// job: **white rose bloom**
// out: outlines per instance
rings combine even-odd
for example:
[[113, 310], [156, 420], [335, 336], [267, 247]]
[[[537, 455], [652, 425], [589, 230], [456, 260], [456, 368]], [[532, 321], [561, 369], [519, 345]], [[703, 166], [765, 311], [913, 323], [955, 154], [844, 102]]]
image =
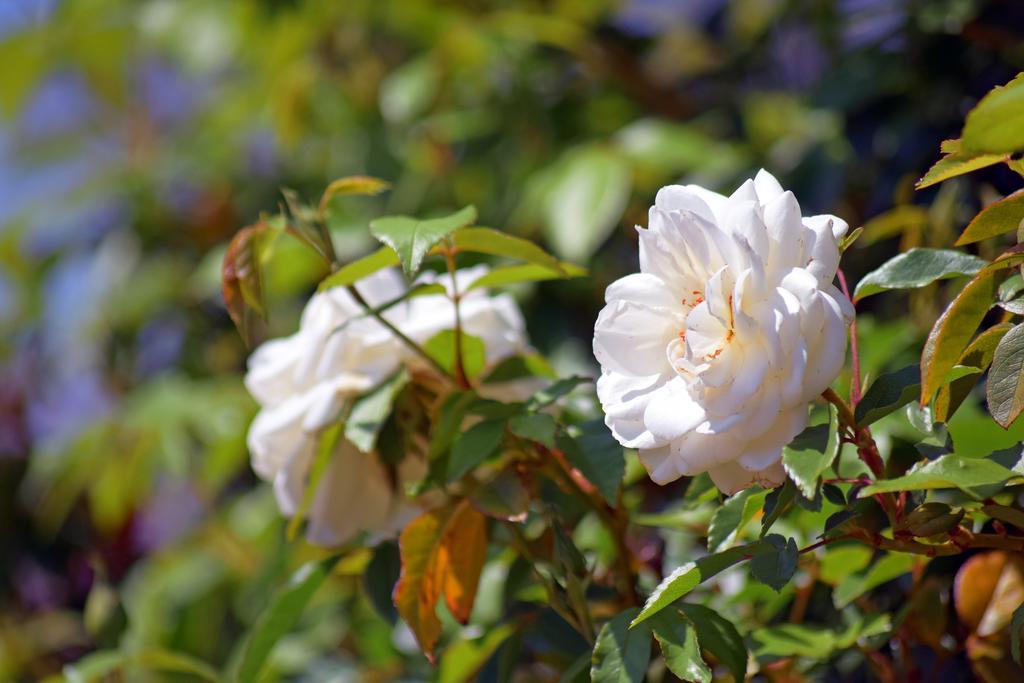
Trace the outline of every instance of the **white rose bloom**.
[[603, 370], [596, 388], [612, 433], [626, 447], [635, 448], [653, 480], [661, 484], [707, 471], [720, 489], [730, 494], [752, 485], [777, 486], [785, 480], [781, 449], [806, 427], [809, 402], [824, 391], [840, 372], [845, 358], [846, 329], [853, 316], [852, 304], [832, 284], [840, 259], [837, 243], [849, 226], [831, 215], [803, 217], [796, 198], [763, 169], [728, 198], [695, 185], [661, 188], [649, 213], [649, 229], [638, 228], [640, 271], [610, 284], [595, 328], [594, 353]]
[[[375, 318], [365, 315], [362, 308], [343, 287], [314, 295], [303, 312], [299, 331], [287, 338], [265, 342], [251, 355], [245, 385], [262, 407], [251, 425], [247, 440], [255, 473], [273, 483], [278, 505], [286, 516], [294, 515], [301, 505], [316, 450], [318, 432], [332, 423], [347, 399], [364, 393], [405, 365], [422, 372], [430, 367]], [[418, 455], [408, 455], [392, 474], [376, 455], [362, 453], [343, 439], [323, 476], [309, 511], [307, 536], [312, 543], [329, 546], [342, 544], [361, 531], [383, 534], [395, 534], [417, 511], [417, 506], [404, 495], [405, 486], [421, 479], [427, 466]], [[488, 366], [528, 349], [525, 326], [516, 302], [508, 295], [490, 297], [482, 289], [466, 293], [459, 307], [464, 331], [484, 340]], [[417, 297], [392, 307], [383, 314], [390, 323], [420, 344], [441, 330], [454, 328], [454, 307], [449, 297], [440, 294]], [[371, 307], [399, 297], [406, 287], [397, 270], [383, 270], [358, 283], [356, 288]], [[488, 270], [484, 266], [456, 272], [460, 293]], [[427, 273], [418, 282], [440, 282], [451, 292], [451, 277]], [[506, 401], [525, 398], [510, 386]]]

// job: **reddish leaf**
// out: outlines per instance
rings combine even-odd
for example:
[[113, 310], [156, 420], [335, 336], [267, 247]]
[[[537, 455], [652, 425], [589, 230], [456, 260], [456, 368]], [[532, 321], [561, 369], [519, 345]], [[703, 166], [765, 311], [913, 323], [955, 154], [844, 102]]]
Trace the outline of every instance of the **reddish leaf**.
[[433, 662], [435, 648], [441, 632], [441, 623], [436, 614], [436, 605], [442, 594], [454, 616], [464, 623], [469, 619], [487, 550], [486, 519], [465, 500], [455, 505], [426, 512], [407, 525], [400, 536], [401, 574], [393, 598], [399, 613], [413, 631], [424, 654]]
[[253, 338], [253, 313], [265, 318], [265, 310], [260, 259], [261, 248], [269, 228], [267, 224], [261, 222], [240, 230], [230, 242], [222, 263], [222, 292], [228, 312], [246, 343], [251, 345]]

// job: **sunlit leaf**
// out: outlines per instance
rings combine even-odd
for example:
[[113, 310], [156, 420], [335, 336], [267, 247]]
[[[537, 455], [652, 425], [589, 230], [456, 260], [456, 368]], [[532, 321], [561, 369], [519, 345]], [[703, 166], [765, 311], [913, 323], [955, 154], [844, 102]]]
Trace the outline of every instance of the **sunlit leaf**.
[[489, 628], [485, 634], [477, 638], [459, 640], [448, 646], [441, 661], [438, 672], [437, 683], [466, 683], [477, 680], [479, 671], [499, 648], [516, 630], [512, 624], [503, 624], [497, 627]]
[[979, 153], [994, 153], [1009, 154], [1024, 150], [1024, 74], [1021, 74], [1004, 86], [996, 87], [983, 97], [975, 107], [968, 113], [961, 138], [964, 150]]
[[697, 604], [684, 603], [679, 606], [680, 610], [695, 627], [701, 647], [712, 654], [720, 662], [728, 668], [736, 681], [744, 681], [746, 676], [748, 653], [743, 638], [732, 623], [710, 608]]
[[957, 247], [976, 242], [1005, 233], [1018, 231], [1024, 221], [1024, 190], [1020, 190], [985, 207], [970, 222], [956, 242]]
[[241, 683], [249, 683], [257, 681], [275, 644], [295, 627], [309, 602], [331, 572], [339, 558], [335, 556], [324, 560], [307, 563], [292, 575], [286, 586], [276, 593], [267, 607], [247, 634], [243, 651], [238, 663], [235, 679]]
[[893, 553], [881, 557], [873, 564], [863, 572], [848, 575], [840, 581], [833, 592], [833, 602], [837, 608], [842, 609], [848, 605], [857, 598], [869, 591], [887, 582], [895, 579], [911, 571], [915, 565], [921, 562], [921, 559], [909, 554]]
[[942, 386], [937, 394], [935, 402], [935, 420], [946, 423], [968, 396], [983, 372], [991, 365], [995, 350], [1003, 336], [1014, 326], [1010, 323], [1000, 323], [981, 333], [967, 346], [954, 367], [976, 368], [978, 372], [963, 375]]
[[1024, 410], [1024, 325], [1018, 325], [1006, 333], [1000, 340], [994, 351], [986, 387], [986, 395], [989, 411], [995, 421], [1004, 428], [1008, 428]]
[[375, 219], [370, 224], [370, 232], [379, 240], [394, 250], [398, 255], [404, 272], [410, 277], [419, 271], [423, 259], [433, 246], [456, 230], [471, 224], [477, 219], [476, 207], [468, 206], [457, 212], [444, 217], [432, 219], [420, 219], [404, 216], [392, 216]]
[[858, 284], [854, 294], [854, 299], [859, 300], [882, 291], [920, 288], [939, 280], [965, 275], [974, 275], [987, 265], [986, 260], [955, 250], [914, 248], [898, 255], [864, 277]]
[[943, 142], [942, 149], [944, 156], [932, 166], [924, 176], [914, 186], [919, 190], [958, 176], [1002, 162], [1006, 159], [1006, 154], [977, 154], [963, 151], [961, 140], [947, 140]]
[[451, 236], [451, 242], [457, 250], [481, 253], [521, 260], [558, 273], [564, 276], [568, 276], [557, 259], [532, 242], [491, 228], [480, 227], [458, 229]]
[[345, 425], [345, 438], [365, 454], [374, 450], [381, 429], [392, 410], [395, 399], [411, 378], [407, 370], [403, 369], [387, 379], [371, 391], [354, 402]]
[[907, 490], [921, 490], [951, 488], [959, 488], [971, 495], [973, 487], [1004, 482], [1015, 476], [1009, 469], [988, 458], [970, 458], [950, 454], [914, 467], [903, 476], [892, 479], [878, 481], [861, 490], [860, 496], [864, 497], [880, 493]]
[[641, 683], [645, 678], [651, 654], [651, 630], [646, 624], [636, 625], [634, 620], [638, 613], [638, 609], [632, 608], [619, 613], [602, 627], [596, 641], [592, 657], [591, 680], [595, 683]]
[[651, 618], [650, 623], [660, 647], [667, 667], [671, 672], [684, 681], [699, 683], [710, 683], [712, 679], [712, 671], [702, 657], [696, 629], [679, 611], [666, 610]]
[[[450, 374], [454, 374], [456, 366], [457, 355], [455, 330], [445, 329], [435, 334], [423, 344], [423, 349], [443, 368]], [[462, 367], [467, 377], [471, 379], [475, 377], [484, 369], [486, 362], [486, 350], [483, 340], [479, 337], [467, 334], [464, 330], [461, 334]]]
[[319, 206], [320, 212], [322, 216], [330, 202], [335, 196], [350, 195], [376, 195], [390, 188], [390, 184], [380, 179], [368, 176], [349, 176], [334, 180], [327, 187], [322, 195]]
[[322, 280], [318, 287], [318, 291], [325, 291], [335, 287], [351, 285], [387, 267], [398, 265], [399, 261], [398, 255], [392, 248], [385, 246], [362, 258], [348, 264]]
[[565, 262], [560, 262], [557, 270], [534, 264], [521, 264], [496, 267], [475, 280], [470, 285], [468, 290], [483, 288], [492, 288], [527, 282], [543, 281], [568, 278], [582, 277], [587, 275], [587, 270]]
[[758, 511], [762, 509], [767, 492], [754, 488], [749, 488], [738, 492], [727, 499], [723, 505], [717, 510], [711, 520], [708, 531], [708, 551], [714, 553], [724, 550], [734, 543], [740, 532]]

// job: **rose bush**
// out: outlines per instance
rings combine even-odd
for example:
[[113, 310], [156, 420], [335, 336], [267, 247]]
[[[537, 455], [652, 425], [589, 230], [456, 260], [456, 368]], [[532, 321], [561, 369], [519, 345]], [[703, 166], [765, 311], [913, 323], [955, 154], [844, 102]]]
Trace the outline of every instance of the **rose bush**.
[[[267, 341], [253, 352], [244, 383], [261, 407], [250, 428], [247, 439], [255, 473], [273, 484], [276, 498], [283, 515], [294, 516], [303, 504], [320, 433], [341, 417], [345, 403], [373, 388], [404, 366], [423, 381], [434, 381], [432, 367], [378, 320], [368, 314], [348, 290], [338, 287], [314, 295], [304, 310], [298, 331], [290, 337]], [[307, 535], [309, 542], [326, 546], [342, 545], [360, 531], [387, 534], [397, 531], [418, 509], [405, 495], [405, 487], [420, 480], [426, 472], [425, 435], [419, 435], [400, 463], [385, 464], [377, 453], [365, 454], [341, 437], [309, 505]], [[491, 297], [482, 289], [467, 291], [474, 281], [489, 271], [483, 266], [457, 271], [454, 284], [449, 276], [425, 273], [408, 289], [395, 269], [381, 270], [353, 285], [367, 305], [379, 307], [422, 285], [441, 284], [447, 294], [429, 294], [401, 301], [382, 313], [388, 322], [414, 342], [424, 344], [439, 332], [455, 327], [454, 292], [460, 291], [460, 320], [464, 333], [483, 340], [485, 369], [529, 348], [523, 318], [515, 301], [507, 294]], [[506, 383], [490, 391], [505, 398], [524, 399], [535, 387], [535, 383]]]
[[772, 175], [763, 170], [727, 197], [694, 185], [665, 187], [658, 192], [646, 229], [638, 227], [640, 271], [608, 286], [605, 305], [595, 325], [594, 352], [603, 372], [596, 386], [610, 429], [622, 445], [636, 449], [651, 477], [660, 484], [707, 471], [720, 489], [730, 494], [754, 484], [773, 488], [785, 480], [781, 451], [807, 425], [808, 403], [828, 387], [842, 369], [846, 347], [846, 329], [853, 317], [852, 303], [832, 284], [839, 262], [838, 242], [849, 226], [841, 219], [828, 215], [804, 217], [793, 193], [784, 190]]

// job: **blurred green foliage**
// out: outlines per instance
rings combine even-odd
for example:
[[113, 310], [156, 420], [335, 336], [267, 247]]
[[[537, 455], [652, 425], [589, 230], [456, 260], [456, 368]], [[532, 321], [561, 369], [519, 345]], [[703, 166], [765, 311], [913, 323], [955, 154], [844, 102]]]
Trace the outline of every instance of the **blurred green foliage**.
[[[394, 184], [388, 195], [328, 203], [327, 220], [343, 261], [370, 251], [369, 219], [383, 214], [438, 215], [473, 203], [483, 224], [539, 240], [560, 258], [589, 264], [592, 278], [518, 287], [533, 340], [563, 372], [594, 373], [588, 342], [605, 284], [635, 269], [635, 234], [658, 187], [681, 179], [723, 189], [763, 165], [794, 189], [807, 213], [834, 212], [866, 232], [843, 260], [853, 282], [901, 248], [949, 246], [981, 201], [1015, 188], [1012, 174], [1001, 166], [915, 195], [912, 184], [936, 161], [940, 140], [957, 136], [964, 114], [978, 97], [1024, 68], [1024, 9], [1014, 0], [631, 1], [233, 0], [11, 0], [0, 4], [0, 318], [3, 328], [0, 406], [0, 680], [94, 680], [123, 668], [123, 681], [190, 680], [242, 660], [245, 634], [289, 574], [324, 552], [288, 541], [270, 491], [249, 472], [244, 433], [255, 406], [240, 383], [246, 352], [220, 300], [219, 266], [230, 235], [283, 203], [282, 187], [311, 202], [334, 177], [370, 173]], [[364, 568], [395, 548], [350, 551], [271, 654], [265, 680], [473, 680], [506, 680], [524, 640], [539, 640], [522, 680], [554, 680], [575, 661], [590, 667], [587, 645], [550, 611], [529, 624], [521, 604], [544, 604], [512, 550], [498, 552], [484, 574], [472, 623], [487, 630], [459, 630], [440, 669], [432, 669], [392, 613], [381, 613], [381, 587], [363, 589]], [[864, 659], [828, 655], [878, 631], [866, 593], [882, 585], [875, 607], [909, 598], [892, 583], [916, 562], [902, 556], [870, 566], [866, 548], [819, 567], [834, 596], [778, 594], [755, 582], [701, 595], [702, 602], [740, 623], [775, 624], [757, 634], [757, 657], [768, 663], [796, 639], [784, 630], [800, 608], [837, 625], [805, 642], [832, 680], [865, 679]], [[861, 307], [862, 369], [869, 378], [916, 362], [921, 341], [958, 280], [900, 296], [878, 295]], [[706, 533], [711, 510], [696, 496], [678, 508], [678, 491], [642, 480], [628, 491], [652, 589], [659, 571], [686, 563]], [[267, 265], [268, 337], [293, 332], [303, 300], [327, 271], [311, 249], [283, 240]], [[1004, 433], [971, 398], [948, 425], [958, 446], [984, 453], [1024, 438], [1022, 423]], [[819, 510], [798, 510], [775, 529], [806, 546], [838, 507], [826, 500]], [[921, 437], [898, 412], [873, 426], [881, 447], [902, 458]], [[910, 637], [927, 644], [932, 595], [921, 591], [906, 603]], [[588, 558], [608, 559], [611, 542], [596, 525], [580, 522], [572, 539]], [[957, 564], [939, 565], [926, 586], [947, 596]], [[79, 658], [117, 642], [126, 654], [121, 660]], [[950, 653], [949, 677], [971, 675], [962, 653]], [[836, 465], [852, 478], [862, 466], [852, 456]], [[642, 478], [631, 460], [626, 481]]]

